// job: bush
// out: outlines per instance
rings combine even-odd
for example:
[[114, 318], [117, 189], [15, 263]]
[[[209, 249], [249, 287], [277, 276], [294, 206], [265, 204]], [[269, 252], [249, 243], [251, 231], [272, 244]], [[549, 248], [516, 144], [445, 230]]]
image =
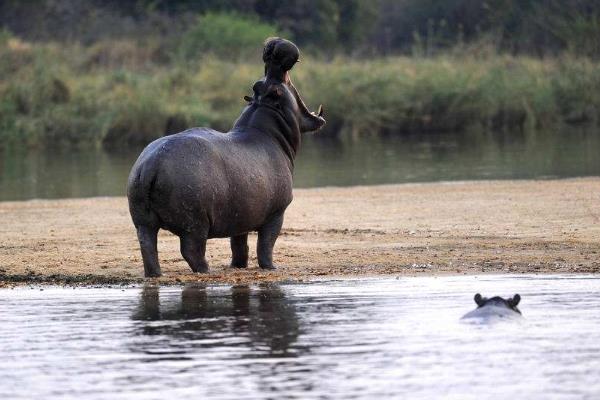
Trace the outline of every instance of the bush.
[[[259, 57], [252, 57], [251, 62], [237, 63], [209, 57], [197, 64], [179, 63], [173, 60], [167, 65], [150, 61], [144, 49], [139, 49], [140, 63], [119, 58], [127, 53], [119, 51], [106, 62], [88, 64], [87, 60], [98, 54], [98, 47], [86, 47], [78, 45], [32, 44], [12, 39], [0, 51], [0, 91], [0, 146], [6, 142], [17, 141], [34, 146], [48, 144], [125, 146], [148, 142], [163, 135], [178, 132], [193, 126], [207, 126], [223, 131], [229, 130], [244, 106], [243, 95], [251, 95], [252, 84], [264, 74], [263, 65]], [[292, 72], [292, 78], [311, 110], [315, 110], [320, 103], [324, 104], [328, 131], [337, 132], [345, 128], [355, 133], [392, 133], [461, 130], [474, 125], [497, 129], [534, 128], [563, 123], [592, 123], [600, 121], [600, 65], [597, 61], [569, 56], [543, 60], [494, 54], [475, 56], [456, 53], [428, 58], [393, 57], [371, 60], [336, 59], [329, 63], [306, 57]]]
[[298, 73], [299, 90], [313, 108], [320, 103], [324, 104], [328, 129], [337, 130], [344, 127], [354, 132], [375, 133], [387, 131], [392, 133], [460, 130], [472, 125], [488, 127], [493, 129], [536, 128], [567, 122], [590, 122], [596, 119], [600, 110], [600, 70], [597, 63], [582, 59], [552, 60], [538, 60], [521, 57], [496, 56], [483, 60], [467, 57], [454, 57], [442, 56], [430, 59], [399, 57], [368, 61], [351, 61], [343, 59], [327, 64], [310, 62], [304, 63]]
[[239, 61], [250, 59], [254, 59], [261, 54], [262, 44], [266, 38], [278, 35], [275, 27], [260, 21], [256, 18], [234, 14], [223, 14], [209, 13], [199, 17], [197, 23], [183, 37], [179, 49], [179, 55], [186, 60], [194, 60], [201, 59], [208, 54], [213, 54], [220, 58]]

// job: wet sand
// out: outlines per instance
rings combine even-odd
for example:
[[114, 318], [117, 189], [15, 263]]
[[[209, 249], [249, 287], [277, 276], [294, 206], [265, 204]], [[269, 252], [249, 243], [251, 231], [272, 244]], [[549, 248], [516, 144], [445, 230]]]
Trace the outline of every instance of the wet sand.
[[[244, 283], [387, 275], [514, 273], [600, 273], [600, 178], [533, 181], [493, 181], [391, 185], [338, 188], [296, 189], [294, 201], [287, 211], [283, 231], [276, 245], [274, 259], [279, 266], [278, 271], [266, 272], [258, 268], [255, 257], [256, 234], [250, 236], [251, 260], [247, 270], [229, 269], [229, 244], [227, 239], [213, 239], [208, 242], [207, 253], [210, 269], [209, 274], [194, 274], [180, 256], [178, 237], [162, 230], [159, 236], [159, 256], [164, 276], [156, 281], [167, 283], [191, 282], [195, 281], [238, 284]], [[129, 217], [126, 197], [0, 202], [0, 284], [6, 285], [21, 282], [51, 283], [113, 284], [143, 281], [143, 270], [134, 228]]]

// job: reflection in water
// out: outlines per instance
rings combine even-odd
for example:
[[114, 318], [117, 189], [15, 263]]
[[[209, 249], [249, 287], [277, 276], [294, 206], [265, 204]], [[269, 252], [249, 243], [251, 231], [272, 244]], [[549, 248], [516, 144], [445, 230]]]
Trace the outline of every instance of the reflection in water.
[[[538, 178], [600, 175], [600, 158], [596, 156], [600, 144], [600, 132], [597, 128], [565, 127], [561, 129], [538, 132], [497, 132], [471, 131], [459, 133], [402, 135], [379, 135], [354, 137], [347, 135], [332, 137], [306, 134], [296, 165], [294, 186], [302, 187], [434, 181], [445, 180]], [[23, 148], [7, 147], [0, 150], [0, 200], [14, 200], [34, 198], [52, 198], [124, 195], [127, 176], [141, 149], [131, 148], [117, 152], [107, 152], [101, 149], [76, 150], [44, 149], [29, 151]]]
[[[173, 296], [164, 296], [162, 301], [159, 287], [152, 285], [145, 285], [141, 292], [139, 305], [132, 316], [132, 320], [148, 322], [136, 325], [136, 335], [150, 336], [146, 341], [137, 342], [133, 350], [154, 354], [158, 351], [162, 354], [182, 354], [200, 348], [222, 346], [224, 341], [228, 346], [248, 348], [253, 351], [243, 353], [243, 357], [293, 357], [298, 355], [300, 348], [291, 348], [299, 335], [299, 323], [294, 306], [286, 297], [281, 289], [275, 285], [260, 285], [256, 291], [247, 286], [235, 286], [225, 291], [207, 289], [204, 285], [194, 284], [184, 287], [178, 300]], [[185, 343], [185, 351], [181, 350], [181, 344]]]

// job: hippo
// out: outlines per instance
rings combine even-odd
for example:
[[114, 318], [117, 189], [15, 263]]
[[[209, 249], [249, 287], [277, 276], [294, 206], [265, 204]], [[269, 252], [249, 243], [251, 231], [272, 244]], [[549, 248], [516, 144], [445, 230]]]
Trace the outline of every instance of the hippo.
[[208, 272], [208, 264], [205, 257], [207, 239], [229, 237], [232, 254], [231, 267], [244, 268], [248, 266], [248, 232], [258, 231], [257, 256], [259, 267], [263, 269], [276, 269], [272, 259], [274, 246], [282, 226], [285, 210], [292, 200], [292, 178], [295, 158], [300, 147], [302, 133], [316, 131], [323, 127], [325, 123], [321, 106], [318, 112], [310, 112], [285, 71], [285, 79], [267, 75], [253, 84], [253, 97], [246, 96], [247, 104], [229, 132], [223, 133], [207, 128], [194, 128], [155, 140], [144, 149], [133, 166], [128, 179], [127, 192], [130, 213], [137, 232], [146, 277], [157, 277], [161, 275], [157, 249], [157, 234], [160, 228], [167, 230], [180, 237], [180, 252], [194, 273]]
[[501, 317], [520, 317], [521, 313], [517, 306], [519, 303], [521, 298], [519, 294], [515, 294], [512, 298], [507, 299], [497, 296], [488, 299], [481, 296], [478, 292], [474, 297], [474, 300], [478, 307], [474, 310], [464, 315], [461, 319], [478, 318]]

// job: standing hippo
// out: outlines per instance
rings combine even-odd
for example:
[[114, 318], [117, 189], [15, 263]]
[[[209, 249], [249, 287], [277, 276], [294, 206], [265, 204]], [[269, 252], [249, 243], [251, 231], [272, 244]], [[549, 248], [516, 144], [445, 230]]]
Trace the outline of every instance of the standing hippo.
[[478, 292], [474, 297], [474, 300], [478, 307], [474, 310], [466, 314], [462, 317], [463, 319], [474, 318], [505, 317], [510, 317], [521, 316], [521, 312], [517, 307], [521, 298], [519, 294], [515, 294], [512, 298], [507, 299], [497, 296], [488, 299], [481, 296]]
[[300, 147], [301, 133], [319, 130], [325, 123], [320, 106], [318, 114], [310, 112], [289, 78], [282, 80], [265, 77], [254, 84], [252, 97], [246, 96], [248, 103], [230, 132], [223, 133], [207, 128], [193, 128], [177, 134], [161, 138], [151, 143], [145, 148], [132, 168], [128, 181], [127, 191], [131, 216], [137, 231], [146, 277], [161, 276], [157, 250], [157, 233], [162, 227], [180, 237], [181, 254], [194, 272], [208, 272], [205, 252], [207, 239], [229, 237], [232, 253], [231, 267], [246, 268], [248, 263], [247, 232], [258, 231], [257, 254], [259, 266], [264, 269], [274, 269], [272, 258], [273, 248], [282, 226], [285, 208], [292, 202], [292, 176], [295, 157]]

